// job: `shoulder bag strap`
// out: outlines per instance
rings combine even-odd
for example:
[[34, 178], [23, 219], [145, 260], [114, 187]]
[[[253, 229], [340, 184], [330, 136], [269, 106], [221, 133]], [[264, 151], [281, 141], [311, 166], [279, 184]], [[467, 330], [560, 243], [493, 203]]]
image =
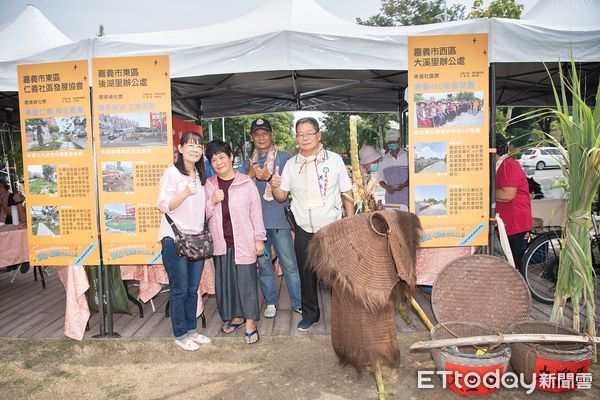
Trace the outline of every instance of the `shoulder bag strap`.
[[179, 230], [176, 226], [174, 222], [169, 215], [165, 213], [164, 216], [165, 214], [166, 219], [172, 228], [175, 235], [180, 235], [180, 231]]

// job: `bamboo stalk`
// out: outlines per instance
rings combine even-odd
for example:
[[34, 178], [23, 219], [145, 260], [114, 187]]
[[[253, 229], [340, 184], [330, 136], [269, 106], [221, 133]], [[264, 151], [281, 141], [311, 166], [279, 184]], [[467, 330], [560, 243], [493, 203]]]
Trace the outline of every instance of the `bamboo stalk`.
[[409, 326], [413, 326], [412, 321], [409, 316], [407, 311], [403, 304], [401, 304], [403, 303], [399, 304], [399, 312], [401, 317], [408, 327]]
[[569, 343], [600, 343], [600, 337], [581, 336], [575, 335], [547, 334], [507, 334], [503, 335], [489, 335], [466, 337], [433, 340], [427, 341], [419, 341], [410, 346], [410, 351], [419, 350], [424, 350], [436, 348], [440, 348], [450, 346], [467, 346], [491, 343], [538, 343], [548, 342]]
[[378, 395], [378, 400], [387, 400], [387, 397], [385, 393], [384, 382], [381, 371], [381, 368], [378, 364], [373, 374], [376, 382]]
[[411, 303], [414, 309], [415, 309], [417, 313], [428, 328], [429, 330], [433, 329], [433, 325], [425, 313], [419, 305], [414, 298], [411, 297]]

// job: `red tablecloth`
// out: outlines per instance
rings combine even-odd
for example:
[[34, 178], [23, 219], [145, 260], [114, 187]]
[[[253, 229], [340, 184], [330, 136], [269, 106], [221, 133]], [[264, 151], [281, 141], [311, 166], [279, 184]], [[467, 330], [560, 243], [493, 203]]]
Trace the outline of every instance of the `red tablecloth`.
[[472, 248], [468, 246], [466, 247], [425, 248], [421, 248], [417, 249], [416, 271], [417, 277], [417, 285], [433, 285], [434, 282], [439, 272], [450, 262], [458, 258], [472, 254]]
[[[146, 303], [160, 292], [164, 284], [169, 284], [168, 276], [163, 265], [125, 265], [121, 267], [121, 276], [123, 280], [134, 280], [139, 281], [139, 293], [138, 297], [142, 302]], [[212, 259], [206, 260], [198, 293], [198, 298], [197, 317], [204, 311], [204, 305], [202, 296], [206, 294], [215, 294], [215, 288], [214, 265]]]
[[29, 261], [29, 257], [27, 233], [26, 224], [20, 224], [18, 225], [5, 225], [0, 228], [0, 268]]
[[[66, 294], [65, 321], [65, 336], [81, 341], [84, 337], [86, 324], [90, 317], [90, 312], [85, 294], [89, 287], [89, 283], [83, 266], [72, 266], [68, 267], [55, 267], [65, 288]], [[121, 266], [121, 275], [123, 280], [136, 280], [140, 282], [139, 298], [144, 302], [148, 301], [161, 291], [163, 284], [168, 284], [168, 277], [162, 265], [133, 265], [129, 266]], [[200, 287], [197, 316], [203, 312], [204, 306], [202, 295], [207, 294], [214, 294], [214, 267], [211, 258], [205, 264]]]
[[89, 283], [85, 272], [83, 266], [64, 266], [60, 267], [55, 267], [64, 286], [66, 291], [65, 324], [64, 332], [66, 336], [78, 340], [82, 340], [84, 336], [87, 322], [90, 317], [90, 312], [85, 293], [89, 288]]

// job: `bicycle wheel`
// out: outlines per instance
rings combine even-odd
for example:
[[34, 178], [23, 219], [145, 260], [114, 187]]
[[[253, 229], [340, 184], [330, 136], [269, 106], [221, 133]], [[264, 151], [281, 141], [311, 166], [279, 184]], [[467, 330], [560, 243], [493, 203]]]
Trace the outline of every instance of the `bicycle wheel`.
[[521, 273], [525, 279], [533, 298], [545, 304], [552, 304], [554, 301], [554, 294], [558, 276], [559, 257], [562, 247], [561, 232], [552, 232], [543, 234], [534, 239], [532, 243], [528, 246], [523, 257], [521, 267]]

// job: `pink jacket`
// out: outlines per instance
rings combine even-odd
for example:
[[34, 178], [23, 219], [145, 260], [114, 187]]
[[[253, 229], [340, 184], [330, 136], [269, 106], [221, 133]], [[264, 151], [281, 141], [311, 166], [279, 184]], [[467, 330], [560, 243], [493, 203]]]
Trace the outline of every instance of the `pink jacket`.
[[[254, 243], [266, 240], [266, 233], [263, 222], [261, 200], [254, 182], [246, 175], [236, 171], [236, 175], [229, 189], [229, 206], [234, 238], [235, 264], [251, 264], [257, 261]], [[226, 243], [224, 238], [221, 202], [216, 205], [212, 203], [211, 198], [218, 185], [216, 175], [208, 179], [205, 186], [206, 194], [206, 215], [208, 219], [210, 231], [213, 239], [214, 255], [226, 255]]]

